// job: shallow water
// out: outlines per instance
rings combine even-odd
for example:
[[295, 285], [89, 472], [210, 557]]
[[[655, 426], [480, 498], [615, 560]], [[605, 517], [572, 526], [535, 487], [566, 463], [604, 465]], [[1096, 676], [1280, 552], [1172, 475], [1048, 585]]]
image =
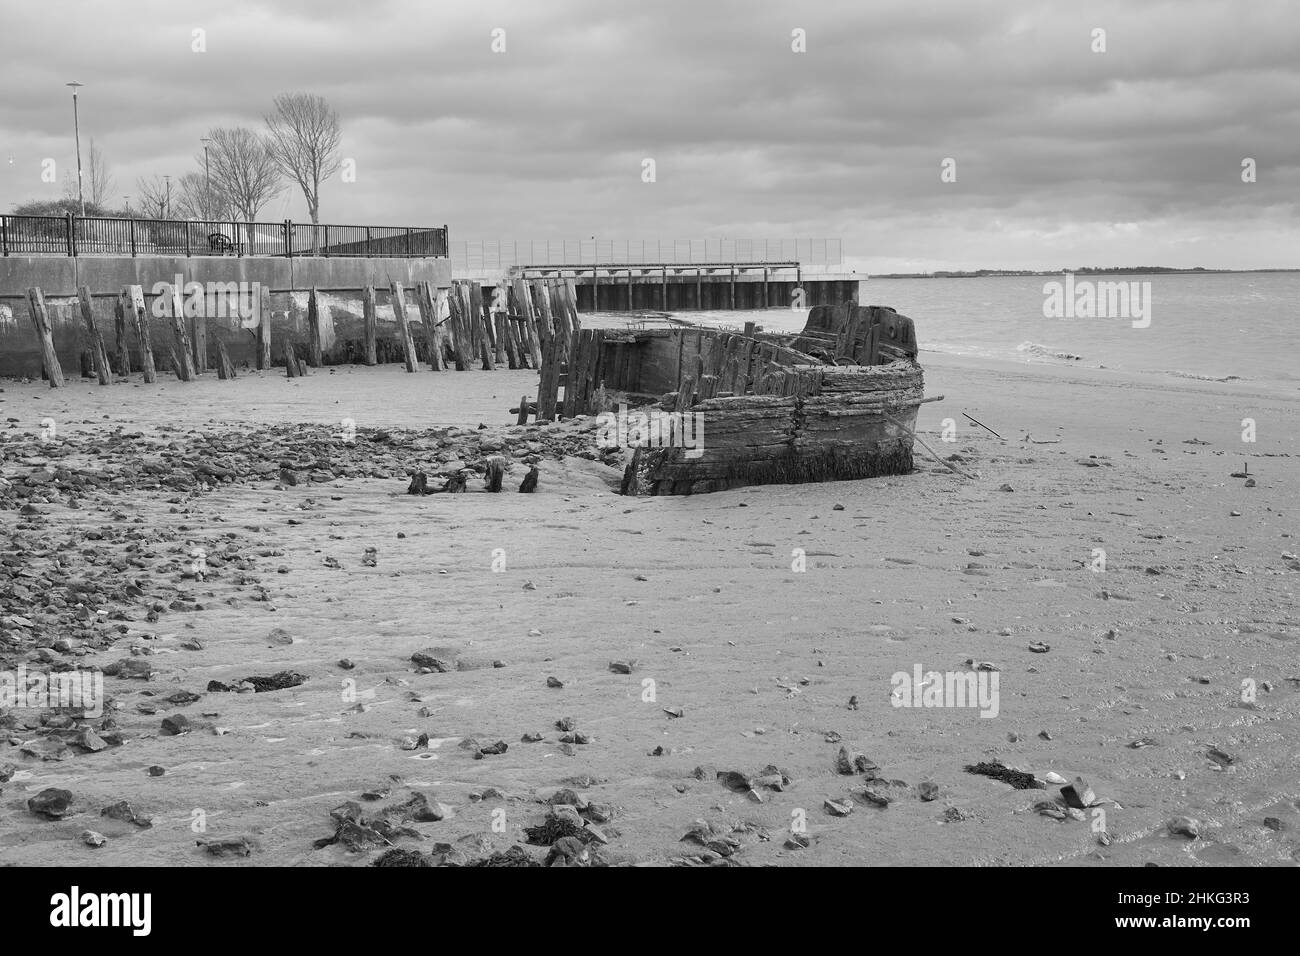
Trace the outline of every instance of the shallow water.
[[[1291, 389], [1300, 384], [1296, 335], [1300, 328], [1300, 272], [1261, 273], [1076, 276], [1076, 289], [1086, 281], [1151, 283], [1141, 288], [1149, 325], [1131, 311], [1129, 317], [1045, 318], [1046, 284], [1064, 281], [1061, 276], [1023, 276], [956, 279], [871, 279], [864, 302], [890, 306], [916, 320], [918, 340], [924, 350], [1031, 363], [1081, 365], [1210, 380], [1234, 378]], [[679, 312], [675, 317], [708, 325], [739, 326], [754, 320], [772, 332], [801, 330], [809, 310], [771, 309], [761, 313], [736, 311]]]

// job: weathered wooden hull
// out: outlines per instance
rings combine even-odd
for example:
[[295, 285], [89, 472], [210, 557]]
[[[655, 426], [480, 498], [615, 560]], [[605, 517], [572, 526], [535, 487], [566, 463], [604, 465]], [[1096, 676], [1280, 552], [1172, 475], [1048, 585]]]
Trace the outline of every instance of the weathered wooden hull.
[[915, 362], [904, 360], [881, 366], [800, 368], [813, 376], [812, 394], [739, 396], [705, 399], [684, 414], [699, 415], [692, 435], [699, 441], [695, 449], [677, 446], [641, 450], [636, 454], [625, 479], [624, 493], [646, 495], [697, 494], [748, 485], [846, 480], [907, 473], [913, 469], [913, 432], [923, 393], [923, 372]]

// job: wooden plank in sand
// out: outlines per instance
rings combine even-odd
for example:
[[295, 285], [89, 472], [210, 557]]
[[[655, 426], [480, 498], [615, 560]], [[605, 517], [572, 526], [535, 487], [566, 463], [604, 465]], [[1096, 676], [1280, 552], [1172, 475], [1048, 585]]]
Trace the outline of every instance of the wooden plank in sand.
[[234, 379], [236, 375], [233, 364], [230, 359], [225, 343], [219, 336], [216, 342], [219, 360], [218, 369], [218, 375], [219, 379], [223, 380]]
[[29, 313], [41, 344], [43, 365], [51, 388], [63, 387], [65, 383], [63, 374], [53, 342], [48, 310], [42, 290], [37, 286], [28, 289]]
[[377, 324], [376, 301], [376, 293], [373, 285], [368, 284], [363, 291], [364, 339], [364, 365], [373, 366], [377, 364], [376, 347]]
[[90, 348], [99, 385], [108, 385], [113, 383], [112, 373], [107, 350], [102, 333], [98, 327], [93, 312], [93, 302], [89, 286], [81, 285], [78, 291], [78, 295], [81, 314], [88, 331]]
[[445, 371], [445, 363], [440, 344], [440, 336], [438, 332], [438, 311], [435, 291], [428, 280], [422, 280], [416, 284], [416, 298], [421, 318], [424, 338], [431, 368], [435, 371]]
[[323, 366], [323, 361], [320, 324], [322, 303], [320, 299], [317, 287], [313, 286], [308, 295], [307, 325], [308, 337], [308, 364], [315, 369]]
[[184, 314], [182, 294], [179, 288], [171, 286], [171, 315], [175, 347], [172, 351], [173, 365], [178, 378], [185, 382], [192, 381], [196, 376], [192, 355], [192, 346]]
[[123, 378], [128, 377], [131, 373], [130, 355], [127, 340], [126, 303], [120, 294], [114, 302], [114, 320], [115, 342], [117, 373]]
[[125, 285], [121, 294], [124, 310], [129, 317], [135, 330], [140, 349], [143, 379], [145, 383], [153, 383], [156, 379], [156, 369], [148, 314], [146, 309], [142, 286], [138, 285]]
[[406, 370], [411, 373], [417, 372], [418, 367], [415, 346], [410, 327], [408, 322], [403, 288], [400, 282], [393, 281], [390, 289], [394, 312], [397, 319], [399, 335], [402, 343]]

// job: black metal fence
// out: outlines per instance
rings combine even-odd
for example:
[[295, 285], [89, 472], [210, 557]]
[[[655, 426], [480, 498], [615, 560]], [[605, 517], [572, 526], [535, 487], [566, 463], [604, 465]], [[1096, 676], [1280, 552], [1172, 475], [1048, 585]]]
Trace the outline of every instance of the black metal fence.
[[203, 255], [251, 256], [448, 257], [448, 227], [413, 227], [301, 224], [287, 220], [277, 223], [121, 218], [0, 215], [0, 248], [5, 255], [108, 256], [180, 256]]

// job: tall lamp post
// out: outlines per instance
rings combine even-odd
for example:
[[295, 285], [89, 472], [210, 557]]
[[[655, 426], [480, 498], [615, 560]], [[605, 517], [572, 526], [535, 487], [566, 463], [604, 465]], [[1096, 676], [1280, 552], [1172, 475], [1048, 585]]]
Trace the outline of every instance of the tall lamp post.
[[209, 145], [211, 141], [209, 137], [204, 137], [200, 140], [203, 144], [205, 176], [204, 215], [207, 215], [212, 212], [210, 184], [209, 157]]
[[79, 125], [77, 91], [83, 84], [74, 81], [66, 84], [72, 91], [74, 110], [74, 134], [76, 143], [77, 169], [78, 200], [81, 217], [85, 217], [84, 196], [82, 186], [82, 169], [79, 139]]
[[170, 184], [171, 176], [168, 174], [164, 174], [165, 183], [164, 214], [164, 219], [170, 219]]

